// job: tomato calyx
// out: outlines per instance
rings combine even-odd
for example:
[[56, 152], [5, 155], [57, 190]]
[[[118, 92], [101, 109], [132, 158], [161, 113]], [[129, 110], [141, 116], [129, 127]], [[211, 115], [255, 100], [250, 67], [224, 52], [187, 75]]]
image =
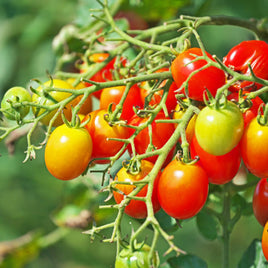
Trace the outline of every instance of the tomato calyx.
[[258, 110], [257, 120], [260, 125], [264, 126], [268, 126], [268, 104], [261, 104]]
[[124, 160], [122, 163], [123, 167], [126, 168], [127, 172], [133, 175], [136, 175], [141, 172], [141, 161], [134, 157], [130, 160]]

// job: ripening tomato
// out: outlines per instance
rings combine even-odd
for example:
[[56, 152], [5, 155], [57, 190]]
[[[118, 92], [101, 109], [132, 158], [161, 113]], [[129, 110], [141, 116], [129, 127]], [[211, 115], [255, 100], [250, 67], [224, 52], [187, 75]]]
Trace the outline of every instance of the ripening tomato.
[[70, 180], [75, 178], [82, 174], [86, 169], [88, 165], [91, 158], [92, 150], [92, 140], [89, 134], [86, 129], [82, 128], [71, 128], [64, 124], [63, 125], [56, 127], [50, 136], [47, 142], [45, 149], [45, 163], [48, 170], [52, 175], [58, 179], [63, 180]]
[[[127, 121], [135, 114], [133, 107], [137, 107], [141, 108], [142, 107], [142, 103], [140, 95], [140, 90], [139, 88], [136, 84], [131, 87], [125, 100], [123, 104], [122, 111], [120, 118]], [[109, 105], [113, 103], [113, 109], [114, 111], [116, 105], [119, 104], [120, 101], [125, 91], [126, 87], [127, 86], [117, 86], [113, 87], [105, 88], [102, 91], [100, 98], [100, 109], [108, 109]]]
[[267, 221], [264, 227], [262, 235], [262, 250], [266, 260], [268, 261], [268, 221]]
[[[151, 171], [154, 166], [154, 164], [146, 160], [141, 160], [141, 165], [139, 173], [135, 174], [131, 174], [131, 172], [128, 172], [127, 168], [123, 166], [115, 176], [115, 180], [118, 182], [135, 182], [140, 181], [148, 175]], [[145, 202], [140, 200], [136, 200], [132, 199], [125, 208], [124, 212], [128, 215], [132, 217], [141, 219], [147, 217], [147, 207]], [[151, 199], [153, 207], [155, 213], [160, 210], [160, 206], [158, 200], [156, 191], [158, 182], [160, 176], [160, 172], [156, 177], [154, 181], [154, 187]], [[131, 184], [121, 184], [119, 183], [114, 187], [126, 195], [130, 194], [136, 187], [135, 185]], [[123, 199], [125, 199], [125, 196], [119, 192], [115, 191], [113, 193], [116, 203], [120, 204]], [[145, 197], [148, 189], [147, 183], [138, 193], [136, 196], [141, 197]]]
[[[41, 85], [36, 89], [37, 93], [32, 95], [32, 102], [40, 105], [51, 106], [71, 96], [71, 93], [67, 92], [65, 92], [57, 91], [57, 88], [62, 89], [74, 89], [71, 84], [63, 80], [58, 79], [54, 79], [51, 81], [52, 80], [47, 81]], [[52, 118], [56, 113], [58, 109], [54, 109], [42, 118], [41, 121], [44, 125], [49, 125], [49, 123]], [[71, 110], [71, 103], [69, 103], [63, 110], [65, 116], [67, 120], [71, 120], [72, 113]], [[46, 108], [41, 108], [33, 107], [33, 111], [36, 117], [46, 112]], [[61, 115], [60, 113], [55, 120], [53, 124], [54, 127], [63, 124], [63, 123]], [[55, 89], [44, 94], [44, 91], [50, 88]]]
[[180, 161], [175, 159], [170, 162], [164, 169], [160, 177], [158, 184], [158, 197], [161, 208], [169, 215], [177, 219], [187, 219], [192, 217], [196, 215], [202, 208], [207, 200], [209, 185], [208, 177], [206, 173], [202, 167], [196, 164], [185, 164]]
[[[16, 86], [7, 90], [3, 97], [2, 101], [1, 102], [1, 107], [3, 114], [7, 119], [12, 120], [18, 120], [22, 119], [29, 113], [30, 109], [30, 107], [25, 105], [22, 105], [23, 102], [31, 102], [31, 96], [30, 94], [25, 88]], [[22, 104], [18, 107], [13, 107], [14, 104]]]
[[[243, 111], [244, 127], [245, 128], [251, 120], [257, 116], [258, 114], [259, 107], [264, 104], [264, 101], [258, 96], [253, 99], [249, 100], [251, 101], [251, 105], [249, 108], [244, 111], [242, 110]], [[227, 96], [228, 100], [233, 100], [231, 101], [239, 102], [239, 94], [238, 92], [234, 92]], [[243, 99], [246, 99], [248, 94], [249, 94], [249, 91], [243, 91], [242, 95]]]
[[236, 146], [237, 146], [242, 136], [244, 127], [243, 117], [241, 112], [237, 106], [232, 101], [227, 101], [223, 107], [217, 108], [212, 107], [208, 106], [202, 109], [198, 115], [196, 120], [195, 127], [195, 134], [198, 142], [202, 149], [211, 154], [216, 155], [223, 155], [229, 152]]
[[265, 225], [265, 224], [268, 220], [268, 183], [267, 178], [263, 178], [261, 179], [260, 179], [255, 188], [253, 196], [253, 203], [252, 201], [253, 211], [255, 216], [259, 223], [263, 226]]
[[[102, 109], [92, 111], [92, 112], [85, 116], [82, 122], [84, 122], [90, 119], [86, 126], [85, 126], [89, 133], [92, 138], [94, 144], [92, 154], [92, 158], [102, 158], [111, 157], [117, 154], [120, 150], [124, 144], [123, 142], [115, 140], [110, 139], [126, 139], [130, 136], [127, 128], [121, 125], [115, 124], [111, 126], [106, 119], [107, 115], [107, 111]], [[102, 164], [111, 162], [108, 160], [97, 160], [93, 162]]]
[[[143, 81], [140, 86], [141, 97], [143, 105], [144, 106], [146, 101], [146, 97], [150, 97], [150, 100], [148, 104], [153, 107], [154, 106], [159, 104], [162, 98], [164, 91], [164, 87], [166, 84], [168, 80], [163, 80], [159, 86], [159, 90], [156, 92], [151, 96], [149, 96], [151, 91], [156, 89], [153, 87], [156, 81]], [[175, 95], [176, 95], [177, 86], [176, 86], [175, 82], [172, 82], [170, 86], [165, 104], [169, 114], [173, 111], [176, 106], [177, 102]], [[154, 73], [166, 72], [164, 71], [169, 71], [169, 68], [162, 68], [158, 70]]]
[[153, 256], [150, 264], [149, 253], [151, 249], [147, 244], [137, 244], [137, 245], [133, 251], [130, 250], [130, 247], [125, 248], [121, 251], [120, 252], [118, 256], [116, 257], [115, 268], [149, 268], [153, 267], [155, 268], [159, 267], [159, 257], [156, 251], [153, 252]]
[[244, 132], [243, 136], [240, 143], [241, 149], [241, 153], [243, 161], [248, 170], [254, 175], [261, 178], [268, 177], [268, 152], [267, 147], [268, 149], [268, 126], [259, 124], [256, 116], [248, 125]]
[[206, 172], [208, 176], [210, 183], [215, 184], [224, 184], [232, 180], [237, 173], [239, 169], [241, 161], [240, 147], [238, 145], [231, 150], [231, 151], [226, 154], [218, 156], [213, 155], [208, 153], [201, 148], [197, 141], [196, 137], [194, 136], [190, 145], [191, 157], [199, 156], [198, 164], [201, 165]]
[[[115, 69], [115, 66], [116, 58], [114, 58], [109, 62], [108, 62], [106, 66], [96, 73], [91, 77], [88, 77], [88, 79], [97, 82], [104, 82], [113, 80], [113, 73]], [[109, 53], [95, 53], [91, 55], [90, 54], [89, 61], [93, 63], [91, 64], [98, 63], [105, 61], [109, 56]], [[97, 92], [92, 93], [92, 95], [99, 99], [101, 95], [102, 90], [95, 91]], [[83, 63], [80, 72], [82, 73], [86, 72], [90, 66], [88, 68], [85, 63]], [[122, 57], [120, 58], [121, 64], [124, 66], [126, 64], [126, 60]], [[85, 82], [85, 86], [90, 87], [92, 84]]]
[[[251, 75], [251, 71], [248, 64], [250, 64], [252, 71], [256, 77], [264, 79], [268, 79], [268, 45], [265, 41], [257, 40], [247, 40], [249, 41], [244, 41], [237, 45], [232, 48], [223, 59], [223, 63], [228, 67], [235, 71], [243, 74], [249, 76]], [[231, 91], [238, 91], [241, 89], [245, 89], [249, 91], [255, 90], [261, 87], [261, 84], [249, 81], [238, 81], [228, 89]]]
[[[203, 94], [207, 88], [214, 97], [219, 87], [220, 89], [226, 82], [226, 77], [224, 71], [220, 69], [213, 66], [211, 66], [202, 70], [201, 70], [196, 73], [189, 79], [188, 84], [187, 93], [185, 88], [183, 89], [183, 93], [190, 98], [199, 101], [203, 101]], [[203, 56], [202, 50], [199, 48], [191, 48], [179, 54], [173, 61], [171, 65], [171, 69], [172, 75], [176, 84], [179, 89], [183, 84], [193, 72], [198, 70], [206, 65], [207, 61], [202, 59], [196, 60], [196, 56]], [[215, 61], [211, 55], [206, 52], [206, 54], [211, 60]]]
[[[175, 129], [173, 123], [156, 122], [157, 120], [161, 120], [170, 119], [165, 116], [163, 112], [159, 112], [151, 124], [152, 141], [152, 145], [154, 146], [153, 150], [162, 148], [169, 139], [173, 133]], [[136, 152], [136, 154], [144, 154], [148, 148], [149, 145], [151, 145], [150, 142], [149, 128], [147, 127], [142, 130], [139, 133], [134, 139], [134, 143]], [[148, 121], [150, 117], [140, 117], [136, 114], [129, 120], [129, 125], [136, 126], [140, 126]], [[165, 166], [172, 159], [174, 152], [175, 147], [169, 153], [163, 165]], [[146, 159], [151, 162], [155, 163], [159, 155], [155, 155], [147, 158]], [[135, 130], [131, 128], [129, 130], [130, 136], [134, 134]], [[132, 149], [130, 145], [128, 148], [129, 153], [132, 154]]]

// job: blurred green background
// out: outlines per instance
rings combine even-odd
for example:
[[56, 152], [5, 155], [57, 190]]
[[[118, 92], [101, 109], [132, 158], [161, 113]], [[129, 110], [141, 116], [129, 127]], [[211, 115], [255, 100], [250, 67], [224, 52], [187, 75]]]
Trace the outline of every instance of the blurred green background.
[[[46, 79], [46, 70], [53, 72], [55, 60], [51, 44], [54, 37], [64, 25], [77, 20], [87, 19], [87, 8], [96, 6], [96, 0], [56, 0], [39, 1], [25, 0], [1, 0], [0, 7], [0, 97], [12, 86], [26, 86], [32, 78]], [[0, 142], [0, 242], [17, 238], [33, 230], [39, 230], [47, 233], [55, 228], [50, 216], [64, 201], [70, 190], [70, 183], [56, 180], [48, 172], [45, 167], [43, 155], [43, 150], [37, 151], [37, 159], [23, 163], [26, 147], [26, 138], [21, 138], [17, 144], [14, 156], [9, 156], [4, 142]], [[39, 256], [25, 266], [29, 268], [45, 268], [49, 267], [66, 268], [81, 268], [85, 267], [98, 268], [113, 267], [115, 249], [114, 245], [101, 243], [98, 239], [92, 244], [88, 236], [83, 234], [79, 231], [73, 231], [62, 240], [54, 245], [43, 250]], [[181, 8], [175, 11], [172, 6], [177, 0], [165, 0], [166, 6], [165, 19], [173, 15], [187, 14], [196, 16], [217, 15], [229, 15], [242, 18], [261, 18], [267, 16], [268, 0], [247, 1], [241, 0], [183, 0], [179, 1]], [[189, 220], [176, 234], [176, 241], [182, 248], [207, 260], [210, 268], [220, 267], [221, 259], [221, 251], [220, 244], [216, 241], [210, 242], [201, 237], [196, 228], [194, 220]], [[232, 46], [243, 40], [253, 38], [249, 32], [235, 27], [227, 26], [216, 27], [212, 26], [202, 28], [200, 32], [208, 52], [215, 54], [222, 58]], [[231, 237], [232, 267], [236, 267], [241, 255], [254, 238], [261, 238], [261, 228], [254, 217], [247, 217], [240, 220]], [[137, 9], [143, 16], [148, 8], [154, 15], [154, 19], [162, 20], [163, 8], [160, 4], [161, 1], [152, 1], [141, 9]], [[167, 245], [161, 243], [160, 252], [164, 250]], [[130, 219], [126, 219], [126, 227]]]

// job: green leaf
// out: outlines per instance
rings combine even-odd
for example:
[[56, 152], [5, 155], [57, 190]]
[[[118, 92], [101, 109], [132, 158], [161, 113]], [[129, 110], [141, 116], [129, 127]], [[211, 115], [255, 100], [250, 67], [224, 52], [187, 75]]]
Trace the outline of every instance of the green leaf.
[[174, 232], [178, 229], [178, 225], [175, 219], [166, 214], [163, 210], [161, 210], [155, 214], [155, 216], [158, 221], [160, 225], [163, 230], [169, 233]]
[[208, 213], [204, 210], [203, 210], [199, 212], [196, 217], [196, 221], [198, 229], [200, 232], [206, 239], [213, 240], [217, 238], [217, 226], [218, 224], [215, 218], [215, 217]]
[[263, 268], [267, 267], [268, 263], [265, 258], [263, 254], [262, 249], [261, 241], [256, 239], [255, 238], [243, 255], [238, 265], [238, 268]]
[[246, 216], [247, 215], [251, 215], [253, 212], [252, 207], [252, 203], [247, 202], [247, 201], [244, 197], [239, 194], [235, 194], [232, 198], [232, 210], [235, 212], [241, 211], [241, 214]]
[[173, 257], [167, 260], [167, 261], [170, 265], [171, 268], [193, 268], [206, 268], [208, 267], [205, 261], [203, 260], [199, 257], [191, 254], [186, 254], [188, 255], [181, 255], [177, 257]]

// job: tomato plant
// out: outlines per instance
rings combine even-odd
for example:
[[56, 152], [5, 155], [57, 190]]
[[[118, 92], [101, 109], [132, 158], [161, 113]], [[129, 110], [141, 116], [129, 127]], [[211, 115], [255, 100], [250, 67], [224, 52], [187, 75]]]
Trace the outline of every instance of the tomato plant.
[[268, 261], [268, 221], [267, 221], [264, 227], [262, 235], [262, 250], [266, 260]]
[[[116, 258], [115, 267], [116, 268], [137, 268], [141, 267], [148, 268], [152, 267], [149, 258], [149, 254], [151, 247], [146, 244], [138, 244], [133, 251], [128, 247], [124, 248], [119, 254]], [[154, 252], [152, 262], [153, 267], [159, 267], [159, 258], [157, 252]]]
[[45, 148], [45, 160], [46, 166], [48, 170], [52, 175], [58, 179], [63, 180], [70, 180], [75, 178], [82, 174], [86, 169], [88, 165], [91, 158], [92, 150], [93, 145], [92, 140], [89, 134], [85, 129], [81, 128], [72, 128], [68, 126], [64, 124], [59, 126], [54, 130], [49, 138]]
[[[151, 171], [154, 165], [150, 162], [146, 160], [142, 160], [141, 165], [138, 172], [133, 173], [125, 167], [122, 167], [116, 175], [115, 179], [117, 183], [115, 187], [119, 191], [113, 191], [113, 193], [116, 203], [120, 204], [125, 198], [125, 195], [129, 195], [137, 186], [130, 184], [125, 184], [126, 183], [142, 181]], [[125, 208], [124, 212], [128, 215], [135, 218], [141, 219], [147, 217], [147, 207], [145, 201], [135, 200], [133, 198]], [[153, 192], [151, 198], [154, 212], [156, 212], [161, 208], [158, 201], [156, 189], [160, 175], [160, 172], [155, 179]], [[148, 186], [146, 183], [136, 195], [138, 197], [146, 197]], [[120, 184], [122, 181], [124, 184]]]
[[[118, 124], [110, 125], [107, 118], [108, 114], [106, 110], [98, 109], [100, 110], [95, 110], [90, 113], [84, 117], [83, 122], [89, 121], [85, 126], [88, 131], [94, 142], [92, 154], [92, 158], [102, 158], [112, 157], [117, 154], [124, 145], [122, 141], [112, 139], [126, 139], [130, 136], [127, 128]], [[102, 164], [111, 162], [108, 160], [104, 160], [96, 159], [94, 163], [100, 163]]]
[[195, 127], [195, 134], [198, 142], [202, 149], [211, 154], [216, 155], [223, 155], [229, 152], [236, 146], [237, 146], [243, 134], [244, 123], [242, 114], [238, 107], [234, 103], [227, 101], [223, 107], [217, 108], [208, 106], [202, 109], [198, 115], [196, 120]]
[[[31, 96], [30, 94], [25, 88], [21, 87], [13, 87], [9, 89], [8, 90], [4, 95], [1, 102], [1, 107], [3, 114], [7, 119], [14, 120], [19, 120], [24, 118], [29, 112], [31, 107], [22, 105], [22, 102], [30, 102], [31, 100]], [[18, 108], [13, 106], [17, 104], [21, 104]]]
[[241, 140], [241, 152], [243, 161], [248, 170], [253, 174], [258, 177], [262, 178], [268, 176], [268, 168], [267, 164], [268, 158], [268, 152], [263, 148], [267, 148], [268, 144], [268, 127], [265, 125], [261, 125], [258, 120], [256, 116], [248, 125], [244, 132], [243, 136]]
[[202, 167], [198, 165], [194, 164], [186, 164], [179, 161], [175, 159], [170, 162], [165, 168], [162, 173], [158, 185], [158, 197], [161, 208], [169, 215], [177, 219], [187, 219], [192, 217], [196, 215], [202, 208], [207, 200], [209, 184], [208, 177], [206, 173]]
[[[223, 59], [223, 63], [235, 71], [241, 73], [245, 75], [250, 76], [252, 71], [258, 78], [268, 79], [268, 45], [265, 41], [257, 40], [246, 40], [248, 41], [243, 41], [237, 45], [232, 48]], [[240, 89], [245, 89], [250, 91], [255, 90], [261, 87], [261, 84], [249, 81], [239, 81], [229, 87], [230, 91], [237, 91]]]
[[[208, 62], [204, 59], [195, 59], [198, 57], [203, 56], [203, 51], [199, 48], [190, 48], [183, 52], [178, 55], [173, 61], [171, 65], [171, 69], [172, 75], [177, 86], [180, 89], [183, 85], [183, 83], [189, 79], [187, 86], [187, 88], [183, 88], [183, 93], [187, 95], [190, 98], [195, 100], [202, 101], [203, 99], [203, 95], [205, 90], [209, 90], [212, 95], [215, 96], [217, 89], [221, 87], [226, 83], [226, 79], [224, 71], [220, 69], [213, 66], [209, 66], [204, 68]], [[206, 51], [206, 55], [209, 59], [214, 60], [210, 54]], [[200, 69], [198, 72], [193, 74], [195, 72]]]

